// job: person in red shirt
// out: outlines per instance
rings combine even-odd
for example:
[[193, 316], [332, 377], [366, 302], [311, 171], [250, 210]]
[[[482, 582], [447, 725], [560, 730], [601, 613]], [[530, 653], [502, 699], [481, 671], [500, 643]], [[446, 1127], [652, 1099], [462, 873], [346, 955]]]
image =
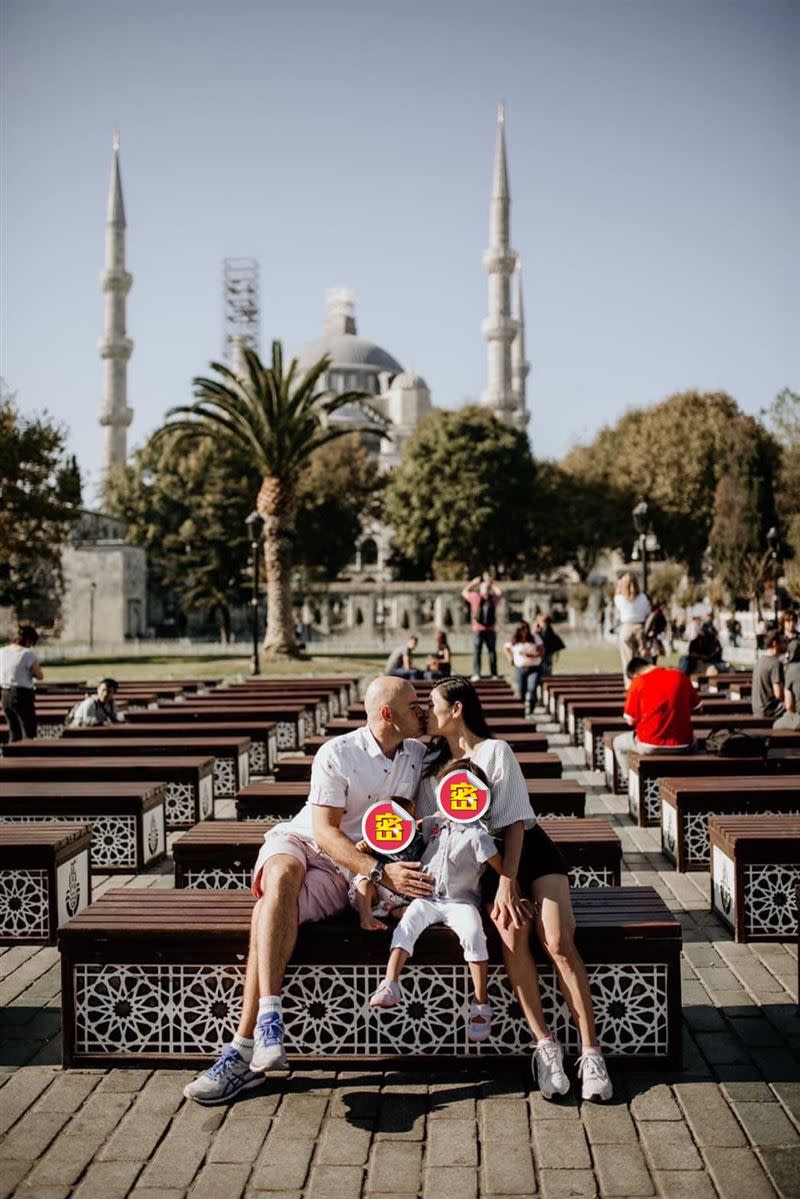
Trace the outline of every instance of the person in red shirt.
[[678, 670], [655, 666], [643, 658], [634, 657], [627, 666], [627, 673], [631, 681], [625, 702], [624, 719], [632, 727], [632, 731], [619, 734], [614, 740], [614, 751], [621, 775], [627, 782], [628, 772], [628, 755], [632, 752], [643, 754], [654, 753], [684, 753], [692, 751], [694, 740], [691, 715], [700, 708], [702, 701], [687, 675]]

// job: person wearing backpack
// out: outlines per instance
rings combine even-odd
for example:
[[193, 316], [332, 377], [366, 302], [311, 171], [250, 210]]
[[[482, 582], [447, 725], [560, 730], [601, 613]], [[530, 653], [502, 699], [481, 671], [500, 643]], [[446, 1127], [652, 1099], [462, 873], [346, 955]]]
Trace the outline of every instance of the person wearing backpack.
[[462, 598], [469, 604], [472, 621], [472, 629], [474, 636], [472, 681], [480, 680], [483, 646], [488, 650], [490, 677], [497, 677], [496, 630], [496, 620], [497, 609], [502, 597], [502, 592], [487, 571], [481, 576], [477, 576], [471, 580], [462, 591]]

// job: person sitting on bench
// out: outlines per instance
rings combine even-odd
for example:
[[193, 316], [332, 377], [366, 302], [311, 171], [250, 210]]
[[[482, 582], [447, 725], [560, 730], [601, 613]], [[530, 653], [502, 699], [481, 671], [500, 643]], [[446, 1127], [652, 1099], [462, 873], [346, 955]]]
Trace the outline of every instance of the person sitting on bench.
[[613, 741], [614, 752], [621, 776], [627, 782], [629, 772], [628, 758], [631, 751], [641, 754], [664, 753], [687, 753], [693, 748], [692, 714], [700, 708], [702, 701], [686, 674], [679, 670], [654, 666], [643, 657], [633, 657], [626, 668], [631, 681], [626, 700], [623, 717], [633, 730], [619, 734]]
[[68, 727], [92, 727], [101, 726], [111, 723], [121, 723], [121, 718], [115, 706], [115, 695], [118, 689], [117, 680], [110, 678], [105, 678], [98, 684], [95, 694], [88, 696], [71, 710], [65, 722]]

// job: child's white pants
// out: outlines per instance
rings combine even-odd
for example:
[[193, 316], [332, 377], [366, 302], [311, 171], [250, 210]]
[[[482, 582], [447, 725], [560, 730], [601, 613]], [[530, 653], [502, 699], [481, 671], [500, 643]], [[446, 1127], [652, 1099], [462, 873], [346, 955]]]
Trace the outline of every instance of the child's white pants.
[[458, 937], [464, 952], [464, 961], [488, 961], [488, 949], [480, 912], [477, 907], [468, 902], [459, 902], [418, 898], [413, 900], [400, 921], [392, 937], [391, 949], [400, 948], [412, 955], [418, 937], [428, 926], [444, 922]]

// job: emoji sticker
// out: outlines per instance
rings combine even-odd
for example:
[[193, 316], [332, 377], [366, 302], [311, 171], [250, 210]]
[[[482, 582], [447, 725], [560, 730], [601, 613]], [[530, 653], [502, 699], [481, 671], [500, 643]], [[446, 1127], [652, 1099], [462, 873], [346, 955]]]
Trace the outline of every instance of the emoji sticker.
[[455, 770], [444, 776], [437, 786], [436, 798], [439, 809], [447, 817], [457, 822], [467, 823], [479, 820], [488, 810], [491, 798], [489, 789], [478, 777], [466, 770]]
[[401, 807], [389, 799], [372, 805], [365, 814], [362, 821], [362, 833], [364, 839], [372, 850], [383, 855], [399, 853], [408, 847], [413, 840], [416, 830], [415, 820]]

